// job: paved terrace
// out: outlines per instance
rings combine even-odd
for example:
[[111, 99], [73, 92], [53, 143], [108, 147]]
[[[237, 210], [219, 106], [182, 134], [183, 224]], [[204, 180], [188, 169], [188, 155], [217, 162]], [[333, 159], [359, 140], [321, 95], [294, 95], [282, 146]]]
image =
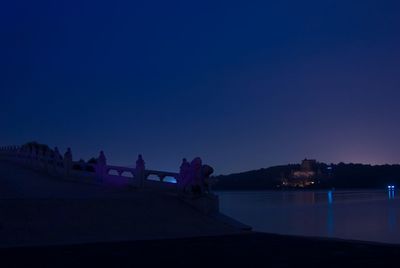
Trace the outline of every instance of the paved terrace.
[[54, 177], [8, 162], [0, 161], [0, 247], [38, 245], [45, 245], [78, 243], [175, 238], [180, 238], [234, 234], [240, 233], [237, 229], [231, 226], [206, 215], [192, 208], [179, 199], [174, 191], [169, 191], [153, 189], [136, 189], [132, 187], [114, 187], [84, 183]]

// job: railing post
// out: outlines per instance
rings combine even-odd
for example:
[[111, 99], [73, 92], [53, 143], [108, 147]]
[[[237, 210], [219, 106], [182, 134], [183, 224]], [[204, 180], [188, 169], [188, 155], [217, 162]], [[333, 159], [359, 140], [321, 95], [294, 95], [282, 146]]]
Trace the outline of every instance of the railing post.
[[72, 165], [73, 160], [72, 153], [70, 148], [69, 147], [64, 155], [64, 174], [67, 178], [68, 177], [71, 175]]
[[30, 153], [28, 149], [26, 152], [26, 156], [25, 165], [30, 165], [34, 167], [35, 168], [39, 168], [40, 166], [40, 152], [38, 148], [32, 148], [32, 150]]
[[142, 188], [144, 187], [145, 175], [145, 163], [143, 159], [141, 154], [139, 154], [136, 163], [135, 175], [135, 179], [139, 180], [139, 187]]
[[45, 150], [43, 147], [40, 151], [39, 149], [39, 158], [40, 164], [39, 168], [41, 171], [45, 169]]
[[51, 154], [50, 149], [46, 148], [45, 147], [43, 156], [44, 158], [44, 165], [45, 163], [44, 170], [46, 172], [50, 172], [51, 165], [49, 163], [51, 159]]
[[107, 161], [105, 155], [103, 151], [101, 151], [99, 157], [98, 157], [95, 169], [96, 171], [96, 177], [98, 181], [103, 181], [106, 175], [107, 163]]
[[[39, 148], [36, 149], [32, 147], [30, 150], [28, 148], [27, 153], [27, 166], [31, 167], [40, 169], [41, 165], [41, 155], [42, 153]], [[36, 150], [37, 160], [36, 162], [33, 158], [35, 149]], [[36, 163], [37, 167], [35, 167], [35, 165]]]
[[59, 173], [60, 163], [62, 159], [61, 155], [57, 146], [56, 148], [55, 146], [54, 151], [54, 168], [57, 173]]
[[177, 181], [177, 188], [185, 192], [188, 181], [187, 183], [187, 178], [190, 171], [190, 164], [185, 157], [184, 159], [183, 157], [182, 162], [180, 168], [180, 172]]

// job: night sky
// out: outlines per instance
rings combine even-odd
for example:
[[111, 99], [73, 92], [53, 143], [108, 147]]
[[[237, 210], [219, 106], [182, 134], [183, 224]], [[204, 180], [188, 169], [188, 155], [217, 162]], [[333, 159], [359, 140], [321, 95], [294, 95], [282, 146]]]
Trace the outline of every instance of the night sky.
[[217, 175], [281, 164], [300, 162], [305, 157], [327, 162], [400, 163], [400, 1], [341, 0], [307, 1], [290, 0], [270, 1], [135, 1], [70, 1], [16, 1], [0, 4], [0, 84], [1, 94], [0, 117], [0, 144], [19, 144], [34, 140], [58, 147], [63, 151], [70, 145], [75, 158], [96, 156], [102, 148], [111, 164], [134, 165], [138, 153], [142, 153], [148, 168], [177, 171], [183, 157], [201, 156], [205, 162], [215, 167]]

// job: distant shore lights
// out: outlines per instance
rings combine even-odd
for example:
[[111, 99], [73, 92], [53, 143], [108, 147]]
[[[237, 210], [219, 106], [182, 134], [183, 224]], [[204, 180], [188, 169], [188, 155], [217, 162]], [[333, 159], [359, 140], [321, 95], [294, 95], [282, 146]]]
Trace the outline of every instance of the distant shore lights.
[[393, 185], [388, 185], [388, 195], [389, 199], [394, 199], [395, 195], [395, 186]]

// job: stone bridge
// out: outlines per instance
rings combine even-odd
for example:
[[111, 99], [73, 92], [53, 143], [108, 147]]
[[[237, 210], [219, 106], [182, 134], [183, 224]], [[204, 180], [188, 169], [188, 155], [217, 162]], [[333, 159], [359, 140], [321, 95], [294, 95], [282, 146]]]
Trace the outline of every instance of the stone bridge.
[[102, 183], [118, 186], [129, 185], [139, 187], [176, 188], [180, 177], [180, 173], [146, 169], [143, 160], [140, 155], [136, 168], [112, 165], [108, 165], [104, 152], [101, 151], [95, 162], [74, 161], [72, 155], [71, 149], [68, 149], [66, 153], [62, 156], [57, 148], [52, 149], [46, 148], [45, 149], [29, 148], [29, 146], [6, 146], [0, 148], [0, 159], [10, 161], [30, 168], [36, 170], [44, 172], [54, 176], [73, 178], [87, 182]]
[[209, 165], [202, 165], [201, 159], [197, 157], [190, 163], [184, 159], [179, 172], [172, 172], [146, 169], [144, 159], [139, 155], [134, 168], [114, 165], [109, 165], [103, 151], [100, 152], [98, 158], [94, 158], [87, 162], [83, 161], [74, 161], [70, 147], [62, 156], [57, 147], [53, 149], [49, 148], [47, 145], [35, 143], [28, 143], [21, 146], [6, 146], [0, 147], [0, 160], [12, 162], [16, 164], [54, 177], [94, 184], [107, 185], [111, 187], [129, 187], [137, 189], [152, 189], [171, 190], [176, 192], [183, 201], [207, 214], [219, 211], [219, 204], [218, 197], [211, 193], [209, 176], [214, 171]]

